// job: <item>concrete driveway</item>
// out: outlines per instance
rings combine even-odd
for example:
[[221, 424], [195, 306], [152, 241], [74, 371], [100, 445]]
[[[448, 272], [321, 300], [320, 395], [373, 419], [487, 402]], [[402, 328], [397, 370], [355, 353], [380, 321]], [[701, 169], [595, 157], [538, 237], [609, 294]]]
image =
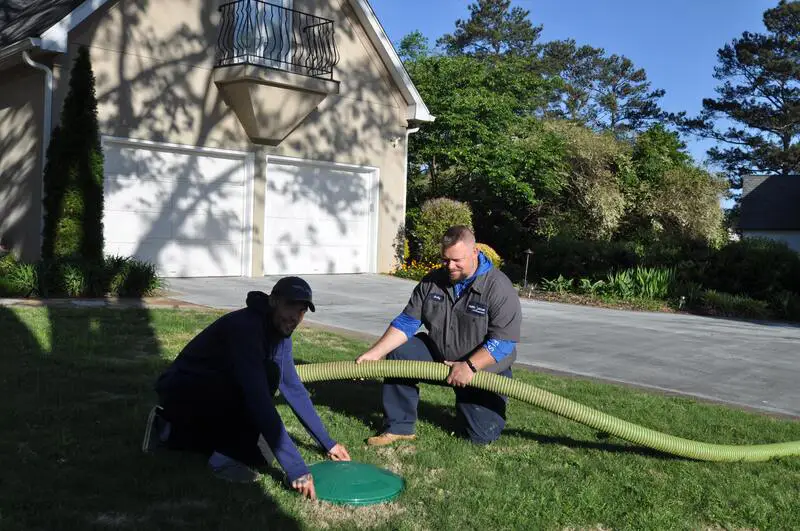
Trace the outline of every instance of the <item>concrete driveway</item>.
[[[629, 384], [800, 417], [800, 327], [707, 318], [696, 316], [623, 311], [523, 300], [523, 334], [518, 349], [518, 362], [536, 368]], [[414, 286], [413, 282], [381, 275], [313, 275], [305, 277], [313, 288], [317, 312], [306, 314], [309, 321], [374, 338], [382, 334], [391, 319], [401, 312]], [[216, 308], [231, 309], [242, 307], [248, 290], [269, 291], [278, 277], [255, 278], [169, 279], [173, 299]]]

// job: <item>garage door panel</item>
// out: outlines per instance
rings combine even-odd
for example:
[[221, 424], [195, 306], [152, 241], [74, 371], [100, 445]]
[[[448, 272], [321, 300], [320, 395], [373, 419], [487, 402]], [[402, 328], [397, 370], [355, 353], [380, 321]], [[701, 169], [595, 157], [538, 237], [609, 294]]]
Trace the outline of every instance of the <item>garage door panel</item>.
[[183, 212], [197, 210], [207, 210], [212, 207], [215, 210], [230, 210], [239, 213], [245, 201], [245, 195], [243, 186], [227, 185], [208, 187], [195, 186], [179, 186], [180, 192], [174, 195], [173, 207], [179, 212]]
[[188, 197], [182, 194], [176, 197], [174, 210], [175, 216], [175, 226], [173, 236], [177, 238], [205, 238], [217, 240], [224, 240], [232, 233], [241, 233], [244, 229], [242, 213], [245, 202], [244, 187], [226, 186], [207, 195], [198, 196], [196, 191]]
[[[172, 183], [161, 181], [144, 181], [135, 176], [106, 175], [106, 190], [112, 193], [107, 193], [104, 205], [104, 210], [115, 211], [144, 210], [159, 212], [168, 209], [173, 190]], [[125, 193], [115, 193], [123, 190]]]
[[269, 245], [288, 244], [294, 243], [304, 245], [351, 245], [353, 241], [358, 241], [360, 246], [368, 242], [369, 234], [369, 223], [365, 221], [335, 222], [331, 221], [320, 223], [312, 219], [292, 219], [267, 217], [268, 226], [274, 227], [271, 232], [268, 228], [265, 233], [265, 244]]
[[141, 163], [140, 177], [145, 180], [177, 181], [181, 179], [199, 182], [199, 178], [202, 172], [198, 165], [202, 159], [198, 160], [195, 156], [184, 153], [177, 153], [165, 151], [147, 150], [140, 150], [144, 157]]
[[104, 213], [104, 231], [113, 233], [113, 241], [128, 242], [136, 242], [148, 238], [170, 238], [172, 234], [172, 225], [168, 214], [152, 212], [113, 211]]
[[188, 171], [178, 172], [175, 178], [182, 179], [189, 179], [195, 186], [212, 187], [224, 185], [244, 185], [246, 175], [241, 160], [234, 160], [230, 159], [193, 156], [188, 161]]
[[172, 236], [179, 239], [205, 239], [223, 241], [229, 238], [231, 233], [241, 233], [244, 227], [237, 212], [229, 211], [209, 210], [205, 212], [192, 212], [185, 215], [176, 215], [178, 219], [174, 222]]
[[159, 258], [162, 262], [162, 268], [171, 276], [187, 277], [208, 276], [227, 276], [232, 271], [241, 271], [241, 256], [238, 243], [202, 240], [171, 240], [159, 253]]
[[321, 209], [318, 205], [308, 201], [298, 202], [294, 202], [289, 198], [284, 198], [280, 196], [269, 197], [265, 216], [278, 219], [306, 219], [313, 220], [319, 223], [346, 221], [360, 221], [370, 216], [369, 206], [358, 211], [343, 211], [330, 212]]
[[321, 247], [317, 246], [292, 244], [293, 245], [265, 245], [265, 274], [270, 275], [286, 274], [290, 272], [294, 274], [329, 274], [360, 273], [369, 272], [364, 264], [368, 264], [368, 258], [362, 246], [327, 246]]
[[154, 263], [163, 276], [240, 276], [243, 272], [243, 255], [245, 247], [246, 166], [244, 157], [208, 155], [156, 147], [143, 147], [107, 142], [104, 148], [106, 163], [104, 229], [107, 253], [131, 256]]
[[289, 217], [309, 215], [308, 207], [312, 205], [316, 216], [355, 219], [368, 215], [371, 196], [369, 177], [361, 172], [345, 171], [326, 168], [318, 168], [308, 165], [270, 164], [267, 188], [267, 194], [280, 197], [284, 200], [280, 205], [282, 215]]
[[124, 176], [137, 176], [141, 173], [139, 167], [139, 163], [143, 155], [135, 148], [123, 146], [116, 146], [112, 149], [104, 149], [104, 167], [106, 175], [114, 174]]

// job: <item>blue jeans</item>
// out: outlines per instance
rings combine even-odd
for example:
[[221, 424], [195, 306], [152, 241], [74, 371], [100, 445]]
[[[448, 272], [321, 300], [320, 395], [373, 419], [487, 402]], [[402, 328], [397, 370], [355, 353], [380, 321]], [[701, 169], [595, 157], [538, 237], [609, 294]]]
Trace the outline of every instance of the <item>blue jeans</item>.
[[[488, 444], [498, 439], [505, 425], [506, 397], [471, 387], [455, 388], [457, 419], [464, 435], [472, 442], [478, 444]], [[415, 380], [386, 378], [383, 384], [382, 393], [384, 413], [384, 428], [386, 432], [401, 435], [409, 435], [414, 433], [419, 399], [419, 389]], [[443, 361], [426, 334], [420, 333], [390, 353], [387, 358], [391, 360]], [[512, 373], [510, 368], [498, 374], [511, 378]]]

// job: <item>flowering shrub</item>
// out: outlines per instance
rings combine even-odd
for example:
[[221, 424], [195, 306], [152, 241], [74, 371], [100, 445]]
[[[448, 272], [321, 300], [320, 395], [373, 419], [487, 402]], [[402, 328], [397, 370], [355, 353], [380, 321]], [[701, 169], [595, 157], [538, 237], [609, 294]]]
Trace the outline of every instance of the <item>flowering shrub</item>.
[[497, 268], [501, 268], [503, 264], [503, 261], [499, 254], [491, 247], [487, 244], [483, 243], [477, 243], [476, 246], [493, 264]]
[[433, 270], [438, 268], [442, 264], [412, 260], [411, 261], [396, 268], [392, 273], [392, 275], [402, 278], [414, 280], [420, 280], [428, 273]]

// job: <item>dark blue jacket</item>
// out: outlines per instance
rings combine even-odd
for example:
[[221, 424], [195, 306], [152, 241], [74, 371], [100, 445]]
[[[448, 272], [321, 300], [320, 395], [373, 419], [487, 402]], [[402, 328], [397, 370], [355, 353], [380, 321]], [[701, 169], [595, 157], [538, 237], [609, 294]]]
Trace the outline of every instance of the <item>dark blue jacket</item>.
[[274, 394], [279, 391], [308, 432], [324, 450], [329, 451], [336, 443], [329, 436], [314, 408], [307, 391], [297, 375], [292, 354], [292, 341], [276, 332], [271, 323], [271, 314], [266, 293], [248, 292], [245, 308], [226, 314], [197, 335], [182, 351], [167, 371], [159, 379], [155, 389], [160, 393], [178, 393], [184, 398], [212, 396], [224, 403], [243, 396], [246, 408], [282, 467], [291, 481], [308, 472], [308, 468], [288, 434], [273, 401]]

